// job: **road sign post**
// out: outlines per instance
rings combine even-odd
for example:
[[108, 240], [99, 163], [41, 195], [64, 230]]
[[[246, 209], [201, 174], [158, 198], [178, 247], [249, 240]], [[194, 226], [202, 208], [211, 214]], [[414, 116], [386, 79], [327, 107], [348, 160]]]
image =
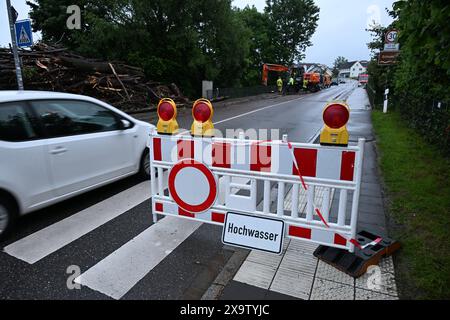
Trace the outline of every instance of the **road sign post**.
[[11, 5], [10, 0], [6, 0], [6, 6], [7, 8], [9, 21], [11, 37], [12, 49], [14, 57], [16, 73], [18, 88], [20, 90], [24, 90], [23, 81], [20, 62], [18, 53], [17, 48], [14, 20], [18, 17], [17, 16], [13, 17], [13, 11], [12, 13], [13, 8]]
[[398, 31], [394, 29], [386, 32], [385, 36], [384, 45], [384, 49], [379, 53], [378, 60], [378, 65], [387, 65], [387, 66], [395, 64], [400, 52], [400, 46], [398, 42]]

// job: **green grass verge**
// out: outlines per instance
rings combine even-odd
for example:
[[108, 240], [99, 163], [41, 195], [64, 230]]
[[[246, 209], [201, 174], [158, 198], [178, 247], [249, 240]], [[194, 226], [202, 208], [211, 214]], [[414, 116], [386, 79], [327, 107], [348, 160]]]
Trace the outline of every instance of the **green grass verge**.
[[450, 299], [450, 161], [442, 156], [437, 149], [424, 142], [422, 138], [406, 125], [397, 113], [384, 114], [379, 111], [373, 111], [372, 116], [374, 128], [376, 134], [381, 166], [389, 205], [389, 226], [390, 236], [400, 241], [402, 245], [402, 249], [394, 255], [396, 270], [397, 283], [401, 298], [412, 299]]

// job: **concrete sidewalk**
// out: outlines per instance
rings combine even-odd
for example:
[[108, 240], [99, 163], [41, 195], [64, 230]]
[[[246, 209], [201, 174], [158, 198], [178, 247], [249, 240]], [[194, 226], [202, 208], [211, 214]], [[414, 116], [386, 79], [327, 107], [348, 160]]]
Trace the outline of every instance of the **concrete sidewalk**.
[[[250, 252], [232, 280], [226, 284], [212, 284], [221, 287], [220, 294], [213, 298], [225, 300], [301, 299], [308, 300], [387, 300], [398, 299], [394, 275], [394, 269], [392, 257], [384, 258], [378, 267], [370, 270], [360, 278], [355, 279], [315, 258], [313, 253], [317, 245], [292, 239], [286, 239], [283, 254], [279, 256], [257, 251]], [[351, 115], [348, 127], [350, 135], [350, 143], [355, 144], [359, 138], [364, 137], [366, 141], [359, 211], [358, 231], [365, 230], [383, 236], [387, 236], [385, 215], [378, 171], [376, 151], [371, 121], [370, 104], [365, 90], [361, 88], [356, 88], [347, 100], [351, 109]], [[338, 192], [331, 197], [331, 207], [330, 216], [336, 215], [338, 208]], [[315, 202], [320, 206], [322, 201], [321, 190], [317, 191]], [[289, 197], [285, 201], [285, 208], [290, 206]], [[205, 296], [211, 299], [213, 296]]]

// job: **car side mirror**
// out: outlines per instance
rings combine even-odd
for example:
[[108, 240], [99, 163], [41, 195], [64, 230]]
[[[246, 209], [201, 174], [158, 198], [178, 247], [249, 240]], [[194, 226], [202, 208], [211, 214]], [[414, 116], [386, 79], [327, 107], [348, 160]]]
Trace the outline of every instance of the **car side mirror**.
[[120, 129], [125, 130], [131, 128], [132, 126], [131, 122], [127, 120], [123, 119], [121, 119], [122, 128]]

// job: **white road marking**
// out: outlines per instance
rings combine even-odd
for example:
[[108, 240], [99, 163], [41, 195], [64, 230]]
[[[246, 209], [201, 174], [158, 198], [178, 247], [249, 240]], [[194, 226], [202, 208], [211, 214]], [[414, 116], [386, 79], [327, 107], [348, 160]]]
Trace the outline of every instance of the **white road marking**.
[[124, 295], [149, 272], [196, 230], [201, 226], [201, 222], [178, 218], [170, 216], [166, 216], [165, 218], [147, 229], [104, 259], [92, 267], [75, 279], [75, 282], [83, 285], [116, 299], [120, 299]]
[[151, 197], [150, 181], [145, 181], [81, 211], [67, 218], [38, 231], [9, 245], [4, 248], [4, 252], [28, 263], [32, 264], [38, 261], [109, 221], [117, 217]]
[[[267, 106], [257, 109], [250, 111], [246, 113], [240, 114], [239, 115], [224, 119], [213, 123], [215, 125], [226, 122], [232, 120], [242, 117], [261, 111], [271, 108], [275, 107], [292, 102], [304, 99], [304, 98], [308, 97], [308, 95], [306, 96], [302, 96], [302, 97], [287, 101], [272, 105]], [[177, 134], [177, 136], [181, 136], [185, 135], [191, 131], [188, 130], [183, 130]]]
[[253, 110], [236, 116], [228, 118], [215, 122], [214, 123], [215, 125], [218, 124], [232, 120], [261, 111], [278, 106], [292, 102], [304, 99], [306, 97], [305, 96], [291, 100], [268, 106]]

